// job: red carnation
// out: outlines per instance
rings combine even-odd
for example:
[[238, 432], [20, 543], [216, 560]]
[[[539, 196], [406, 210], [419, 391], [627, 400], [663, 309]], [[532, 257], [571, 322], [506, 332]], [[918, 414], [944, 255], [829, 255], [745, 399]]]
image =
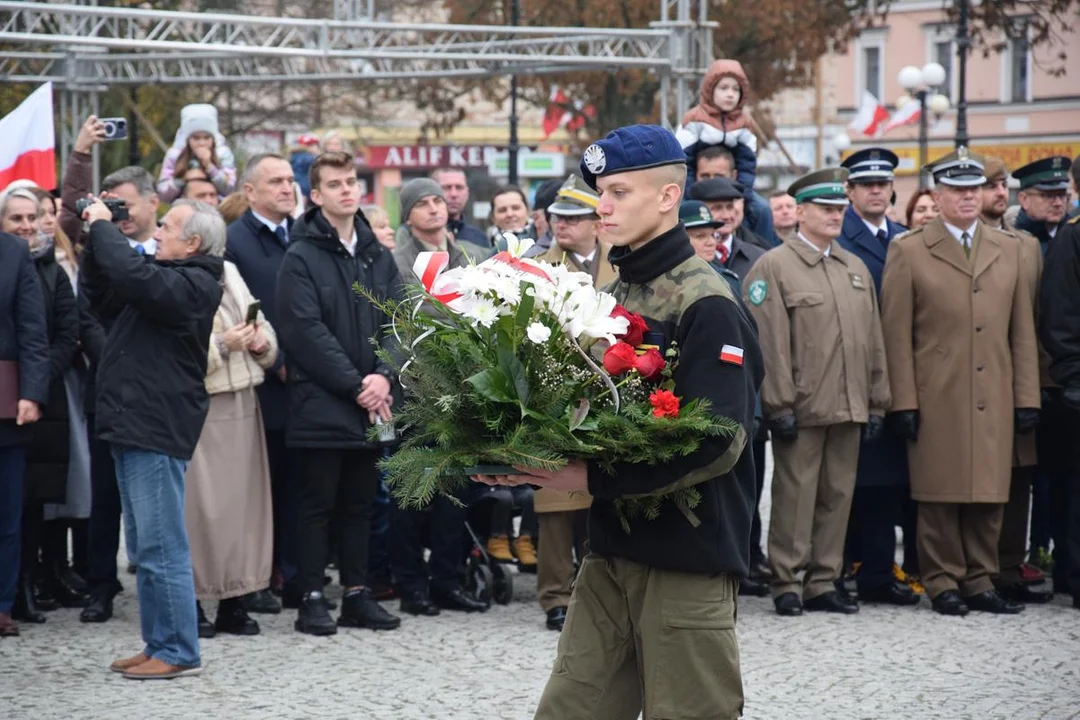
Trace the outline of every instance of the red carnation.
[[605, 371], [614, 376], [621, 375], [636, 367], [637, 356], [633, 347], [625, 342], [619, 341], [609, 347], [605, 352], [603, 356], [603, 364]]
[[659, 418], [669, 417], [676, 418], [679, 416], [680, 406], [679, 398], [670, 391], [666, 390], [656, 390], [651, 393], [649, 400], [653, 408], [652, 413], [654, 417]]
[[658, 350], [654, 348], [650, 348], [636, 358], [634, 365], [635, 369], [647, 380], [654, 380], [658, 378], [666, 365], [666, 362], [660, 354]]
[[627, 332], [620, 336], [620, 339], [635, 348], [643, 343], [644, 339], [644, 334], [648, 329], [647, 323], [640, 314], [628, 312], [623, 306], [617, 304], [611, 314], [611, 317], [623, 317], [627, 319], [629, 323]]

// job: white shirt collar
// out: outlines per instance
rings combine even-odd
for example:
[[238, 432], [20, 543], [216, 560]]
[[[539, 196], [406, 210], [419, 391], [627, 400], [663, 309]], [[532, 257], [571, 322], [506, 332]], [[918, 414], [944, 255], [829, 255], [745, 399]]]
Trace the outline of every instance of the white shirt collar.
[[831, 252], [831, 244], [823, 251], [819, 248], [813, 243], [809, 240], [800, 232], [797, 237], [816, 251], [822, 252], [824, 256], [829, 257]]
[[276, 234], [276, 229], [281, 226], [286, 232], [286, 237], [288, 237], [288, 223], [287, 225], [288, 218], [286, 218], [280, 223], [275, 223], [259, 214], [259, 213], [253, 210], [252, 211], [253, 216]]
[[866, 219], [860, 216], [860, 218], [866, 226], [875, 237], [879, 231], [884, 231], [888, 236], [888, 230], [887, 219], [883, 219], [880, 226], [875, 226]]
[[1057, 224], [1048, 228], [1048, 233], [1051, 239], [1055, 238], [1059, 227]]
[[961, 239], [963, 233], [966, 231], [969, 237], [969, 243], [973, 238], [977, 228], [978, 220], [972, 222], [971, 226], [965, 230], [953, 225], [946, 221], [943, 222], [946, 228], [956, 241], [962, 245], [966, 244]]
[[156, 239], [151, 238], [146, 241], [141, 243], [132, 239], [127, 238], [129, 246], [134, 249], [139, 246], [142, 246], [145, 255], [156, 255], [157, 245]]
[[351, 256], [355, 257], [358, 240], [358, 236], [353, 228], [350, 239], [348, 242], [342, 239], [341, 242], [350, 255]]
[[596, 256], [597, 252], [595, 246], [593, 250], [589, 255], [585, 256], [579, 254], [575, 252], [573, 254], [576, 260], [580, 263], [588, 262], [592, 262]]

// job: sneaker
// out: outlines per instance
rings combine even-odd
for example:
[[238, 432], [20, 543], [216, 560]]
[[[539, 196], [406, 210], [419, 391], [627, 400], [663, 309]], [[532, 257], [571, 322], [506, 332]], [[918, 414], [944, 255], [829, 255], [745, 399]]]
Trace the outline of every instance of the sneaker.
[[187, 676], [195, 676], [201, 673], [201, 666], [179, 666], [171, 665], [158, 659], [151, 658], [147, 661], [123, 672], [123, 677], [134, 680], [153, 680], [172, 679]]
[[293, 625], [297, 632], [319, 636], [335, 635], [337, 631], [337, 624], [330, 615], [328, 608], [321, 592], [313, 592], [305, 595], [300, 604], [297, 619]]
[[1054, 568], [1054, 560], [1050, 551], [1044, 547], [1038, 546], [1031, 549], [1029, 556], [1029, 563], [1040, 569], [1045, 573], [1052, 573]]
[[397, 629], [401, 623], [401, 619], [387, 612], [377, 601], [371, 589], [366, 587], [358, 590], [347, 591], [342, 600], [342, 611], [337, 622], [341, 626], [363, 628], [368, 628], [374, 630], [390, 630]]
[[537, 563], [537, 553], [532, 538], [527, 535], [522, 535], [514, 540], [513, 547], [513, 552], [521, 566], [531, 568], [536, 567]]
[[110, 666], [111, 671], [117, 673], [123, 673], [137, 666], [149, 661], [151, 658], [141, 652], [134, 656], [114, 661]]
[[486, 550], [491, 559], [496, 562], [513, 563], [515, 559], [511, 551], [508, 535], [494, 535], [489, 538], [486, 545]]

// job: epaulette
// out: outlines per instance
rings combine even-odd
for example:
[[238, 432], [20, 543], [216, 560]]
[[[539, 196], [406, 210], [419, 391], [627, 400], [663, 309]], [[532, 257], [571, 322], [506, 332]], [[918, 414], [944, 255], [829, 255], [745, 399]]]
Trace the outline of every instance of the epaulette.
[[920, 228], [911, 229], [894, 237], [893, 241], [919, 234], [923, 232], [925, 226]]
[[1080, 214], [1078, 214], [1066, 222], [1068, 225], [1072, 225], [1077, 224], [1080, 220]]

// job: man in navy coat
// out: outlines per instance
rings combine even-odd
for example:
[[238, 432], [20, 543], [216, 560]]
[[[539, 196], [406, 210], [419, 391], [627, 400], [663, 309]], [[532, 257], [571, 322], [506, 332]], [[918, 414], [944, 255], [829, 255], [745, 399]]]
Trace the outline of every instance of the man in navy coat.
[[[904, 438], [884, 432], [874, 440], [863, 440], [860, 449], [856, 486], [849, 522], [846, 553], [850, 559], [862, 562], [856, 577], [860, 601], [907, 605], [918, 603], [918, 597], [911, 588], [894, 577], [895, 526], [903, 523], [903, 509], [908, 500], [908, 466]], [[908, 229], [886, 218], [893, 189], [893, 172], [899, 162], [894, 152], [881, 148], [868, 148], [854, 153], [841, 164], [848, 169], [847, 194], [850, 201], [838, 241], [842, 247], [854, 253], [866, 264], [879, 294], [889, 242]], [[908, 532], [905, 528], [905, 545], [909, 545]]]

